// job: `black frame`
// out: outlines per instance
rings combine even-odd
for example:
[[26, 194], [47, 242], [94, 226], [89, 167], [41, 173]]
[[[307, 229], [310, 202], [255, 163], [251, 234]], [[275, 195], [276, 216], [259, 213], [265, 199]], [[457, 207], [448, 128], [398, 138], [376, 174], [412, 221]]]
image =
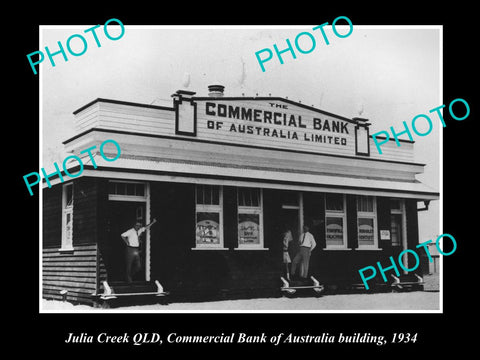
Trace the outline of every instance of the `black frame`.
[[[191, 99], [185, 99], [180, 97], [179, 99], [174, 99], [175, 122], [175, 133], [176, 135], [180, 135], [196, 137], [197, 135], [197, 103]], [[193, 128], [194, 128], [193, 132], [189, 132], [181, 131], [179, 129], [179, 112], [178, 114], [179, 105], [184, 101], [189, 102], [193, 107]]]

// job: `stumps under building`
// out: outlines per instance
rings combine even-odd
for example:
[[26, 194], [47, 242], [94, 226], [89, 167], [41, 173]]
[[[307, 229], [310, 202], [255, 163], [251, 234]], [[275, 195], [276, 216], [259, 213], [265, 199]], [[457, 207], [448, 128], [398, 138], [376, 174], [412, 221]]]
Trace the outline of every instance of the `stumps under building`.
[[417, 211], [427, 201], [438, 199], [438, 193], [416, 180], [416, 174], [423, 173], [424, 165], [413, 162], [413, 142], [402, 140], [399, 148], [393, 140], [382, 146], [383, 154], [378, 154], [372, 144], [367, 120], [358, 118], [350, 119], [279, 97], [225, 97], [222, 86], [211, 86], [209, 96], [197, 97], [194, 92], [179, 90], [173, 96], [173, 107], [166, 107], [102, 99], [97, 99], [74, 112], [76, 136], [63, 141], [67, 150], [78, 155], [85, 149], [111, 139], [121, 146], [121, 156], [114, 161], [106, 161], [99, 153], [82, 154], [84, 166], [82, 174], [74, 178], [49, 178], [52, 187], [43, 187], [43, 297], [90, 303], [93, 295], [103, 292], [103, 281], [120, 284], [124, 279], [124, 244], [120, 235], [137, 221], [148, 223], [155, 217], [158, 223], [144, 234], [143, 267], [136, 280], [150, 282], [157, 280], [169, 291], [179, 297], [212, 296], [264, 296], [279, 290], [282, 271], [282, 233], [288, 224], [297, 240], [303, 223], [308, 223], [318, 245], [310, 259], [310, 273], [324, 284], [339, 287], [361, 282], [357, 270], [385, 259], [419, 243]]

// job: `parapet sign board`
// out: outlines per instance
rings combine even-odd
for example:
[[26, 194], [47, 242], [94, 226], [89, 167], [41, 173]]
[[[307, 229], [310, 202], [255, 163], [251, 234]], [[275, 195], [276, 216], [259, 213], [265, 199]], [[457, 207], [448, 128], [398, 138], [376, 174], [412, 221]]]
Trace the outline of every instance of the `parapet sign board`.
[[[274, 98], [270, 99], [214, 98], [192, 98], [175, 100], [177, 135], [194, 136], [203, 140], [210, 140], [215, 142], [236, 143], [269, 148], [278, 148], [319, 153], [332, 153], [342, 155], [355, 155], [362, 151], [364, 155], [368, 155], [368, 127], [357, 124], [355, 121], [281, 99]], [[356, 141], [357, 134], [362, 134], [362, 140]], [[364, 150], [358, 148], [359, 144], [364, 144]]]

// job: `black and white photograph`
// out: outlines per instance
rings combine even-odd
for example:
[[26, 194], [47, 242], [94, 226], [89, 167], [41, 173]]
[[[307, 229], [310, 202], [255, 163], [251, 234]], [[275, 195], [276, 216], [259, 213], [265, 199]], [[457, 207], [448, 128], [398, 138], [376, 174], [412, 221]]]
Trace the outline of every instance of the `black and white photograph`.
[[[141, 353], [143, 348], [158, 354], [169, 349], [224, 349], [259, 347], [267, 349], [317, 350], [395, 350], [435, 349], [436, 343], [466, 338], [466, 331], [452, 332], [465, 316], [465, 307], [459, 305], [475, 288], [474, 233], [475, 177], [475, 98], [468, 87], [478, 71], [471, 69], [471, 49], [464, 46], [472, 36], [471, 25], [462, 30], [459, 19], [442, 15], [376, 18], [344, 9], [286, 21], [270, 19], [257, 20], [163, 21], [112, 10], [94, 16], [57, 19], [47, 16], [27, 26], [28, 45], [20, 49], [30, 95], [24, 105], [39, 127], [29, 131], [35, 140], [25, 144], [33, 164], [23, 161], [17, 180], [27, 214], [20, 217], [35, 243], [25, 249], [29, 286], [36, 288], [23, 315], [33, 324], [44, 349], [51, 345], [67, 351], [122, 349]], [[17, 279], [20, 289], [27, 280]]]
[[[256, 26], [127, 26], [115, 19], [97, 30], [101, 48], [90, 47], [83, 55], [62, 62], [61, 53], [53, 57], [56, 67], [42, 61], [40, 69], [42, 161], [47, 177], [40, 186], [42, 204], [42, 310], [83, 311], [97, 308], [124, 311], [315, 311], [441, 311], [441, 253], [445, 237], [436, 242], [441, 231], [441, 121], [438, 115], [413, 118], [441, 105], [441, 26], [354, 26], [347, 17], [339, 17], [329, 26]], [[41, 40], [47, 45], [85, 31], [85, 27], [41, 27]], [[72, 37], [68, 47], [72, 53], [81, 53], [82, 42]], [[55, 163], [62, 167], [56, 174]]]

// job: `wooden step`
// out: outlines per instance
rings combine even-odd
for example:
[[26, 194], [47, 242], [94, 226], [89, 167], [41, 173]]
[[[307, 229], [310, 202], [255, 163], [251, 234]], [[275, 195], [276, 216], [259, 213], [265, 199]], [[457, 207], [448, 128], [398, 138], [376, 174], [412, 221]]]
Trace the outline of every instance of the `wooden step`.
[[133, 293], [144, 293], [157, 292], [157, 285], [153, 282], [142, 281], [140, 282], [134, 282], [130, 283], [124, 282], [116, 282], [108, 283], [114, 294]]
[[291, 287], [308, 286], [313, 286], [313, 282], [309, 279], [305, 279], [307, 280], [293, 280], [289, 281], [289, 286]]

